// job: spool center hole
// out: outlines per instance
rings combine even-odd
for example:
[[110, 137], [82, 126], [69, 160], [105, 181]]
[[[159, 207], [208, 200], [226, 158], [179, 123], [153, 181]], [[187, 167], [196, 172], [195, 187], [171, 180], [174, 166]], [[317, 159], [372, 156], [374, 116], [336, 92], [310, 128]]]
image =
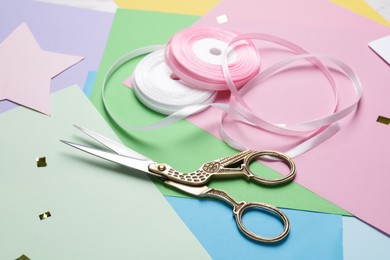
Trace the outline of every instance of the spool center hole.
[[208, 51], [213, 55], [218, 56], [222, 54], [222, 51], [220, 49], [216, 48], [212, 48]]

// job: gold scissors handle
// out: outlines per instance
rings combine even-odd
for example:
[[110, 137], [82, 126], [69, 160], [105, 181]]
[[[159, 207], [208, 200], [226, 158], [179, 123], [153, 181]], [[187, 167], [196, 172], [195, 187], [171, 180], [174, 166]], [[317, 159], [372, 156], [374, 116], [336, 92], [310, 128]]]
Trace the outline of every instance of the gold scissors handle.
[[[241, 232], [248, 237], [254, 240], [261, 242], [268, 243], [272, 243], [280, 241], [287, 237], [289, 233], [290, 229], [290, 223], [288, 218], [282, 211], [275, 207], [271, 205], [265, 203], [255, 202], [237, 202], [230, 196], [226, 192], [206, 186], [190, 186], [169, 180], [162, 181], [167, 185], [173, 187], [192, 195], [202, 197], [210, 197], [222, 200], [230, 204], [233, 208], [233, 213], [238, 227]], [[283, 229], [280, 234], [274, 237], [267, 237], [258, 235], [250, 231], [244, 224], [242, 219], [246, 211], [254, 208], [258, 209], [266, 213], [271, 213], [272, 216], [280, 220], [283, 225]]]
[[[254, 180], [265, 185], [278, 185], [286, 183], [292, 180], [296, 174], [296, 168], [295, 164], [291, 158], [284, 154], [279, 152], [267, 150], [263, 151], [257, 151], [247, 150], [242, 152], [203, 164], [197, 171], [189, 173], [182, 173], [177, 171], [167, 164], [159, 163], [153, 163], [149, 165], [149, 171], [162, 175], [171, 180], [193, 186], [200, 186], [208, 183], [212, 176], [246, 176], [248, 180]], [[260, 157], [263, 157], [277, 159], [282, 161], [289, 167], [290, 171], [287, 175], [276, 179], [268, 179], [256, 175], [250, 171], [250, 164]]]
[[[288, 234], [290, 229], [290, 224], [287, 216], [281, 211], [277, 208], [271, 205], [265, 203], [255, 202], [247, 202], [243, 201], [238, 203], [224, 191], [215, 189], [210, 189], [201, 195], [205, 196], [218, 198], [222, 199], [227, 202], [233, 206], [233, 211], [237, 225], [239, 228], [239, 230], [247, 236], [259, 242], [272, 243], [280, 241], [285, 238]], [[248, 210], [252, 208], [257, 208], [263, 211], [270, 212], [283, 223], [283, 228], [282, 232], [278, 235], [274, 237], [266, 237], [258, 235], [252, 232], [246, 228], [242, 220], [243, 214]]]

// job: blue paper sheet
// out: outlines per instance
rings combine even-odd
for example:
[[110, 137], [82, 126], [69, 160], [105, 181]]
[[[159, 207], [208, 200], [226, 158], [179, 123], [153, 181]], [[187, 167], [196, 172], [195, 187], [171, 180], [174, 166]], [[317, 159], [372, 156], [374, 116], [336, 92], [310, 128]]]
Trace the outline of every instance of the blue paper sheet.
[[345, 260], [363, 260], [370, 259], [381, 260], [390, 259], [390, 241], [389, 237], [380, 232], [361, 221], [353, 217], [343, 217], [343, 223], [344, 233], [343, 237], [344, 243], [344, 254]]
[[[193, 199], [173, 197], [166, 196], [166, 198], [207, 251], [213, 259], [322, 259], [343, 259], [342, 234], [342, 218], [338, 215], [327, 214], [283, 209], [283, 210], [289, 218], [291, 223], [291, 230], [287, 239], [281, 243], [277, 244], [261, 244], [248, 239], [239, 232], [234, 219], [231, 208], [227, 205], [218, 201]], [[254, 220], [252, 216], [248, 216], [248, 226]], [[276, 223], [272, 222], [272, 229], [277, 227]], [[256, 213], [256, 217], [260, 216]]]
[[93, 88], [97, 73], [96, 71], [89, 71], [87, 77], [87, 78], [84, 84], [83, 89], [84, 94], [88, 97], [90, 97], [92, 92]]

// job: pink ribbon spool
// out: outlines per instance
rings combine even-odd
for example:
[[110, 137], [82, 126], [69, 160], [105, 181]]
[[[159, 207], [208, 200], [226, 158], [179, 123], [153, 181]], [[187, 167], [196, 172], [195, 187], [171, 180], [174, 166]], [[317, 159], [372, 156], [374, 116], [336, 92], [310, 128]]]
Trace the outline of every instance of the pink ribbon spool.
[[165, 48], [165, 58], [167, 64], [173, 72], [173, 77], [177, 77], [185, 84], [194, 88], [212, 91], [216, 91], [229, 90], [222, 69], [223, 53], [228, 47], [228, 65], [231, 78], [238, 90], [242, 87], [251, 79], [259, 73], [260, 67], [260, 56], [254, 44], [249, 40], [242, 40], [237, 42], [229, 47], [229, 42], [239, 35], [231, 31], [219, 28], [209, 27], [196, 27], [192, 26], [179, 32], [172, 37]]

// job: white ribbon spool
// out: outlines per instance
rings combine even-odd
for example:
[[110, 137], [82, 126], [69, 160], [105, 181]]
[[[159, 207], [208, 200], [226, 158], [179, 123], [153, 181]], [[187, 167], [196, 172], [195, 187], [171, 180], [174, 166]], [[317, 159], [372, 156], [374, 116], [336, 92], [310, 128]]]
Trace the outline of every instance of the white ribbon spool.
[[157, 50], [144, 57], [137, 65], [133, 74], [133, 86], [138, 99], [145, 105], [151, 109], [160, 113], [168, 115], [187, 106], [199, 104], [208, 104], [213, 102], [218, 92], [195, 89], [187, 86], [186, 86], [174, 76], [165, 61], [164, 50]]

